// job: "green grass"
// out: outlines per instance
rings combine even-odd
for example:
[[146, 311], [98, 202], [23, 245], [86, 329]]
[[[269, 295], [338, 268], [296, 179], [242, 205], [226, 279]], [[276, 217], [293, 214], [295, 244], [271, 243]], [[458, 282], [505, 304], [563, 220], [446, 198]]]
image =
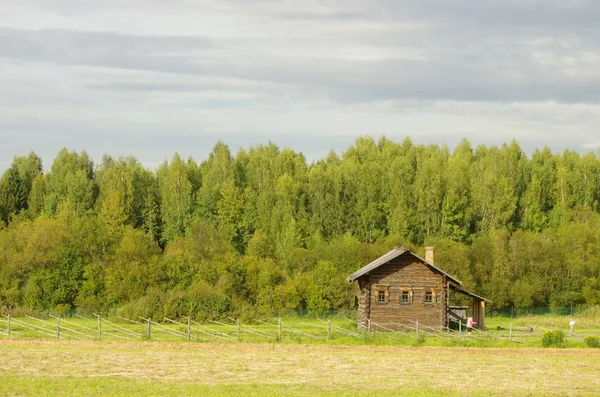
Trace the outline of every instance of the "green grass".
[[[279, 330], [277, 319], [270, 319], [263, 322], [241, 323], [239, 335], [235, 321], [229, 319], [218, 321], [223, 324], [207, 323], [200, 325], [192, 323], [191, 334], [191, 342], [198, 343], [269, 343], [393, 346], [460, 346], [483, 347], [541, 347], [541, 334], [551, 328], [563, 330], [567, 334], [565, 347], [586, 347], [583, 336], [600, 336], [600, 326], [591, 319], [573, 317], [576, 321], [575, 335], [569, 335], [570, 330], [568, 324], [572, 317], [543, 315], [512, 319], [505, 317], [490, 317], [486, 319], [487, 330], [485, 334], [474, 332], [472, 336], [453, 334], [427, 334], [421, 331], [418, 339], [415, 332], [408, 333], [374, 332], [370, 333], [357, 331], [355, 322], [344, 318], [332, 318], [328, 320], [313, 318], [290, 317], [282, 319], [281, 340], [278, 342]], [[36, 319], [25, 317], [11, 319], [11, 337], [19, 339], [56, 339], [58, 320], [49, 316], [44, 318]], [[142, 341], [148, 339], [146, 324], [134, 323], [116, 317], [102, 322], [102, 340], [115, 341], [120, 340]], [[98, 340], [98, 320], [75, 317], [67, 317], [60, 320], [60, 339], [73, 340]], [[180, 325], [166, 322], [159, 325], [151, 324], [150, 340], [168, 342], [187, 343], [187, 319], [179, 319]], [[0, 323], [0, 339], [6, 339], [7, 318], [1, 318]], [[327, 340], [327, 320], [332, 324]], [[512, 342], [509, 340], [509, 328], [512, 323]], [[534, 329], [526, 333], [525, 329]]]
[[268, 385], [260, 384], [238, 385], [213, 385], [124, 380], [120, 379], [60, 379], [46, 378], [26, 379], [18, 377], [0, 377], [3, 387], [2, 395], [17, 396], [27, 395], [32, 396], [52, 395], [75, 396], [113, 396], [118, 397], [126, 395], [131, 396], [173, 396], [178, 395], [189, 396], [193, 395], [221, 397], [240, 396], [250, 397], [275, 396], [372, 396], [372, 393], [380, 392], [390, 396], [398, 395], [425, 396], [435, 395], [452, 396], [461, 396], [459, 391], [444, 391], [428, 389], [411, 389], [396, 390], [382, 389], [353, 391], [349, 390], [342, 390], [330, 391], [319, 388], [298, 384], [292, 385], [286, 384]]

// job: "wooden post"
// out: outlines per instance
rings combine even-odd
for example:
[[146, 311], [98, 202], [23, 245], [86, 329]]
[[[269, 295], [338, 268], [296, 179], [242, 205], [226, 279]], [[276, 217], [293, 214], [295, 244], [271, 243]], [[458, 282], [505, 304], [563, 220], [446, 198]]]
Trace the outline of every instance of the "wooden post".
[[459, 317], [459, 335], [462, 335], [462, 322]]
[[191, 339], [191, 321], [189, 316], [187, 319], [187, 340], [190, 341]]
[[477, 329], [479, 329], [483, 331], [485, 330], [485, 301], [480, 301], [480, 314], [478, 320]]
[[56, 336], [58, 338], [60, 338], [60, 317], [61, 316], [57, 317], [57, 321]]
[[101, 316], [99, 315], [97, 316], [98, 322], [98, 340], [101, 340], [102, 336], [101, 325]]
[[278, 321], [278, 340], [280, 343], [281, 339], [281, 318], [279, 318]]
[[149, 317], [147, 320], [147, 339], [150, 340], [151, 338], [151, 320]]
[[7, 333], [8, 339], [11, 339], [11, 334], [10, 336], [11, 328], [11, 319], [10, 314], [8, 314], [7, 327]]
[[419, 334], [419, 321], [417, 318], [416, 323], [416, 336], [418, 340]]
[[237, 322], [237, 340], [240, 341], [240, 321], [238, 317]]
[[509, 326], [509, 341], [512, 342], [512, 321]]
[[367, 321], [368, 326], [368, 330], [367, 328], [369, 335], [371, 332], [371, 321], [369, 318]]
[[331, 320], [328, 320], [327, 337], [327, 341], [331, 340], [330, 339], [331, 324]]

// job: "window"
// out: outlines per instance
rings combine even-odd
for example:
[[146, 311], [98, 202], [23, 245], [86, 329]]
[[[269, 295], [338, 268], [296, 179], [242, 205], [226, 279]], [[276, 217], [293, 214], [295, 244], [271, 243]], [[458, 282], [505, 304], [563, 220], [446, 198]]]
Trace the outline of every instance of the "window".
[[434, 305], [436, 302], [436, 289], [434, 288], [425, 288], [423, 294], [423, 304], [428, 305]]
[[400, 289], [399, 302], [400, 304], [405, 305], [409, 305], [412, 303], [413, 297], [412, 287], [401, 287]]
[[403, 290], [402, 292], [401, 290], [400, 303], [403, 304], [409, 304], [410, 302], [410, 292], [407, 290]]
[[374, 288], [375, 294], [374, 298], [378, 304], [385, 304], [389, 303], [389, 285], [385, 285], [379, 284], [381, 285], [375, 285]]
[[427, 304], [433, 304], [433, 295], [432, 291], [426, 291], [424, 297], [424, 303]]

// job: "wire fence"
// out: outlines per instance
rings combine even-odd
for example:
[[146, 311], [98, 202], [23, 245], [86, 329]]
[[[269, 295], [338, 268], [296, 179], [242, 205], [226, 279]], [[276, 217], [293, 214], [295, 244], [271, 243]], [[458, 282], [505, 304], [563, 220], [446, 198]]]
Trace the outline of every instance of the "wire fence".
[[68, 318], [54, 315], [14, 317], [9, 315], [0, 317], [0, 339], [46, 339], [91, 340], [160, 341], [176, 341], [226, 343], [242, 342], [345, 343], [351, 344], [377, 342], [384, 344], [422, 343], [425, 339], [445, 344], [458, 342], [462, 345], [503, 342], [521, 344], [539, 339], [546, 330], [563, 329], [567, 337], [579, 342], [587, 336], [600, 337], [600, 324], [588, 318], [567, 322], [560, 318], [545, 319], [541, 317], [527, 323], [528, 316], [516, 322], [496, 322], [485, 330], [474, 329], [469, 333], [462, 321], [449, 328], [432, 327], [416, 321], [392, 322], [381, 323], [369, 321], [365, 329], [360, 329], [353, 318], [338, 316], [334, 318], [285, 318], [258, 319], [243, 321], [230, 317], [220, 320], [212, 320], [202, 323], [189, 318], [172, 319], [168, 318], [156, 319], [139, 317], [134, 319], [118, 316], [109, 319], [93, 312], [91, 316], [74, 315]]
[[556, 307], [546, 306], [522, 308], [517, 307], [513, 307], [498, 309], [486, 309], [486, 316], [491, 317], [502, 317], [517, 318], [527, 316], [543, 316], [547, 315], [554, 316], [582, 316], [582, 315], [600, 318], [600, 305], [572, 305], [568, 306], [562, 306]]

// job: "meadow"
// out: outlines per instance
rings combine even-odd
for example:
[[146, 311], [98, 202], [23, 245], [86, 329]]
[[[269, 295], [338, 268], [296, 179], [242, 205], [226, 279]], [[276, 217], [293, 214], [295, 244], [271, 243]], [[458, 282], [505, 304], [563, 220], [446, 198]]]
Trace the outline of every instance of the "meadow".
[[[115, 316], [99, 319], [91, 314], [60, 317], [41, 313], [13, 317], [9, 320], [6, 316], [0, 318], [0, 339], [53, 339], [76, 340], [190, 342], [205, 343], [288, 343], [350, 345], [441, 346], [490, 347], [542, 347], [541, 338], [544, 332], [551, 330], [562, 330], [565, 335], [564, 347], [586, 347], [585, 336], [591, 336], [600, 339], [600, 324], [595, 312], [582, 312], [573, 316], [557, 315], [525, 315], [514, 318], [498, 316], [487, 317], [485, 331], [474, 330], [471, 336], [457, 329], [447, 332], [439, 331], [416, 325], [401, 332], [395, 332], [384, 325], [372, 323], [372, 332], [358, 331], [355, 320], [343, 313], [326, 318], [310, 316], [290, 316], [282, 318], [267, 318], [243, 319], [225, 318], [200, 322], [185, 318], [173, 319], [147, 319], [143, 318], [131, 319]], [[572, 319], [575, 324], [572, 334], [569, 324]]]
[[472, 347], [354, 346], [278, 343], [200, 343], [89, 341], [63, 340], [2, 340], [0, 346], [0, 394], [10, 396], [33, 395], [113, 396], [130, 395], [148, 396], [163, 395], [259, 396], [274, 395], [370, 396], [378, 393], [385, 395], [503, 396], [508, 395], [549, 395], [574, 396], [597, 395], [600, 388], [600, 349], [476, 348]]
[[[420, 331], [420, 338], [414, 333], [372, 332], [358, 333], [351, 319], [339, 317], [326, 320], [315, 318], [284, 318], [279, 326], [278, 319], [241, 323], [231, 319], [202, 324], [190, 322], [189, 340], [185, 321], [152, 323], [151, 339], [147, 339], [147, 321], [113, 318], [102, 322], [100, 338], [94, 331], [99, 322], [81, 317], [55, 318], [36, 318], [32, 316], [11, 319], [11, 338], [0, 338], [0, 396], [40, 395], [109, 396], [136, 395], [287, 396], [317, 395], [328, 396], [417, 395], [470, 396], [538, 395], [583, 396], [600, 395], [600, 349], [586, 348], [581, 334], [600, 335], [594, 316], [577, 318], [576, 334], [569, 334], [569, 316], [525, 316], [515, 319], [500, 317], [488, 317], [488, 332], [470, 335]], [[540, 334], [550, 328], [563, 330], [567, 336], [564, 348], [540, 348]], [[508, 340], [506, 327], [511, 324], [514, 328], [512, 343]], [[7, 320], [4, 316], [0, 331], [6, 330]]]

